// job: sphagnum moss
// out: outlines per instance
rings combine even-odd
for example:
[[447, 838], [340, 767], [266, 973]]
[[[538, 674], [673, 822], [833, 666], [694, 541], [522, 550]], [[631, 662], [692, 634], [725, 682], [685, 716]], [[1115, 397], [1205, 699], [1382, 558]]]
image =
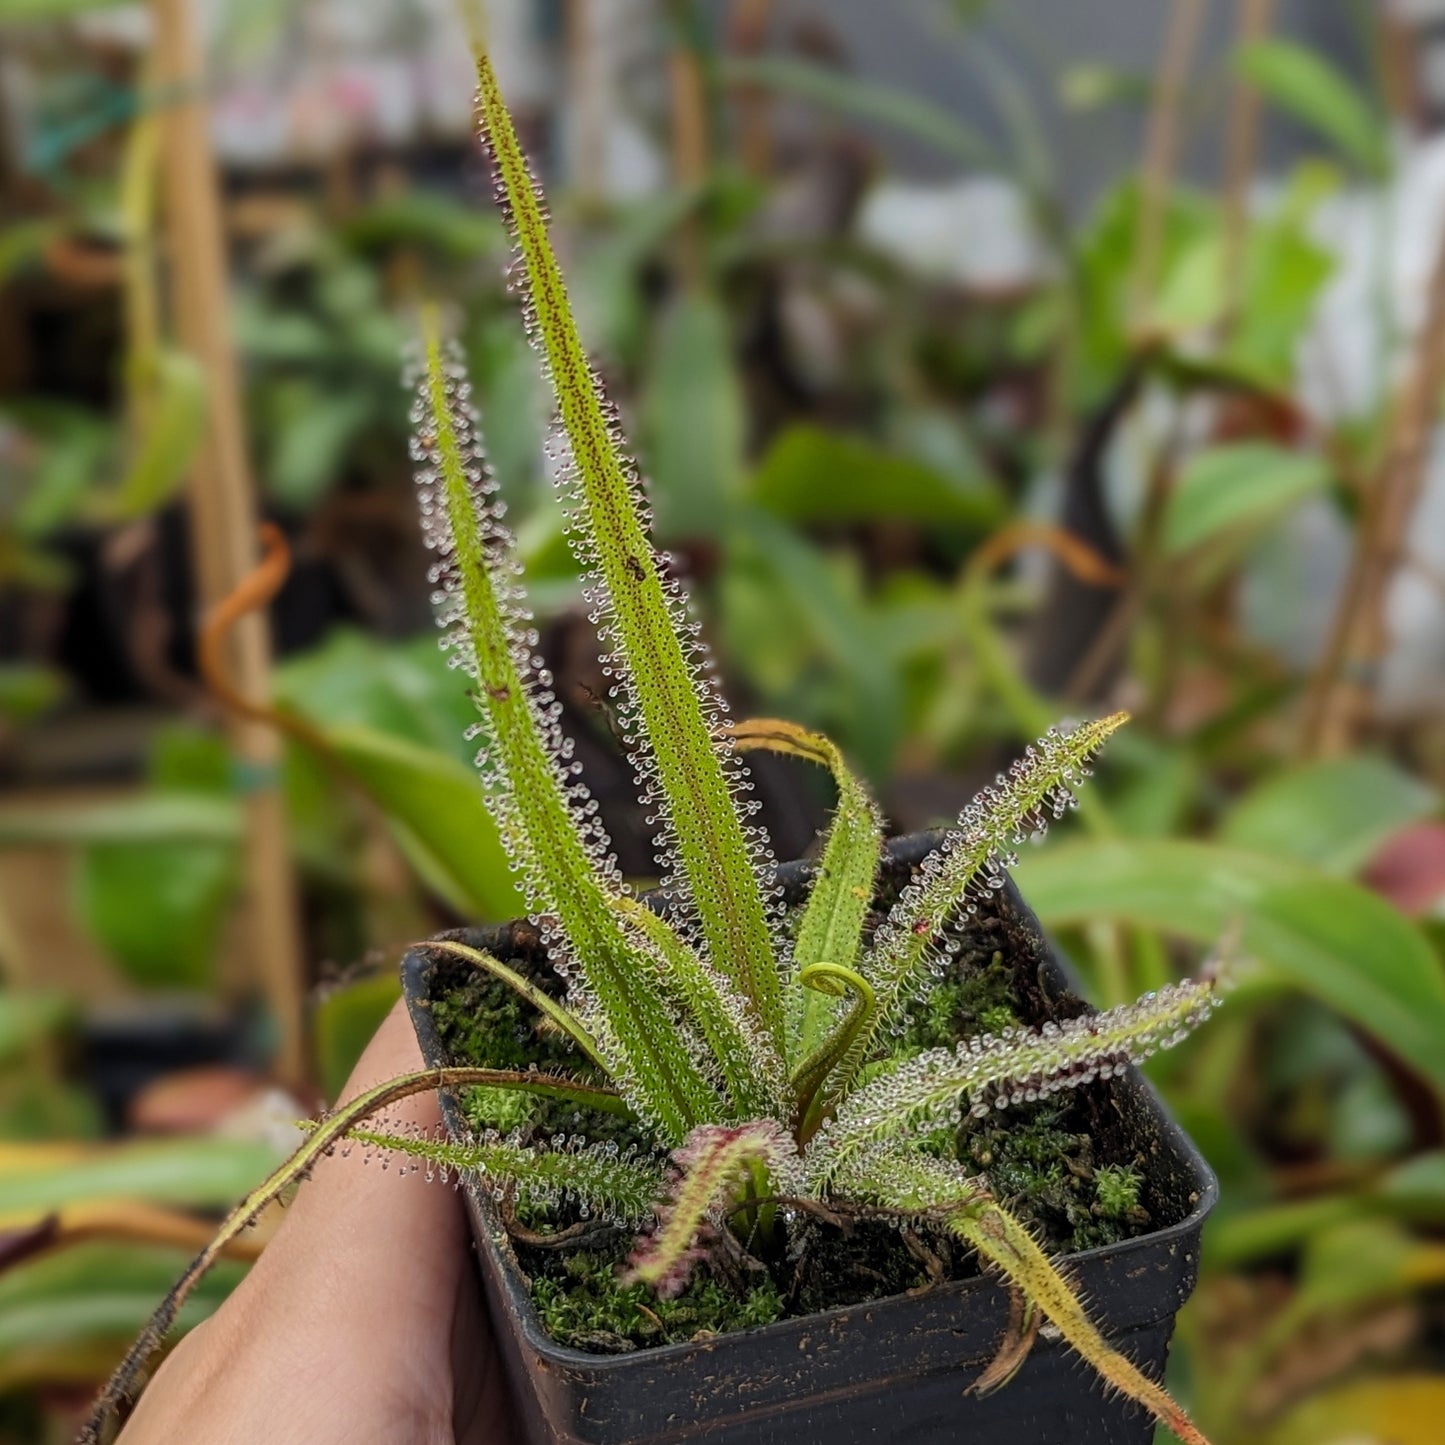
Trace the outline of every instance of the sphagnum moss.
[[[1215, 1005], [1216, 981], [1210, 974], [1089, 1019], [1018, 1028], [912, 1053], [904, 1045], [911, 1020], [939, 985], [982, 891], [1001, 885], [1014, 848], [1068, 810], [1096, 752], [1124, 719], [1118, 715], [1051, 732], [970, 805], [865, 942], [864, 926], [881, 844], [879, 813], [832, 743], [784, 721], [732, 725], [683, 592], [654, 549], [641, 484], [578, 336], [538, 195], [483, 42], [477, 48], [479, 122], [518, 251], [514, 274], [558, 405], [552, 451], [624, 735], [653, 813], [671, 907], [665, 917], [638, 903], [621, 878], [601, 821], [577, 769], [521, 587], [518, 557], [482, 453], [481, 431], [458, 356], [430, 316], [414, 370], [417, 476], [441, 619], [454, 662], [471, 680], [486, 792], [536, 925], [567, 988], [560, 1001], [520, 990], [591, 1066], [586, 1078], [471, 1069], [422, 1071], [369, 1094], [315, 1130], [299, 1154], [248, 1198], [178, 1285], [101, 1400], [88, 1438], [98, 1438], [192, 1283], [259, 1208], [384, 1102], [424, 1088], [472, 1084], [528, 1090], [632, 1120], [645, 1144], [621, 1149], [614, 1138], [525, 1141], [491, 1132], [468, 1144], [396, 1139], [391, 1144], [477, 1175], [515, 1204], [563, 1200], [640, 1229], [626, 1281], [672, 1300], [686, 1292], [694, 1263], [728, 1229], [761, 1256], [785, 1254], [790, 1232], [811, 1204], [927, 1221], [1005, 1276], [1110, 1383], [1194, 1445], [1204, 1438], [1167, 1393], [1104, 1340], [1031, 1231], [959, 1160], [930, 1152], [940, 1131], [1104, 1077], [1175, 1042]], [[807, 758], [831, 770], [840, 800], [804, 917], [795, 932], [782, 923], [742, 752], [763, 747]], [[477, 954], [476, 969], [506, 980], [500, 962]]]

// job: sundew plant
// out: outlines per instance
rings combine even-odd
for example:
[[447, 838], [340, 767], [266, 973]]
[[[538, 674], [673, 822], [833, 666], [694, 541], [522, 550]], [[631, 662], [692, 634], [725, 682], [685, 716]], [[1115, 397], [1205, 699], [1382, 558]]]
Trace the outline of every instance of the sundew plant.
[[[911, 1053], [901, 1047], [906, 1021], [938, 985], [983, 891], [1001, 886], [1014, 847], [1064, 813], [1120, 715], [1049, 733], [966, 809], [880, 922], [870, 918], [883, 844], [880, 810], [829, 740], [783, 721], [732, 722], [681, 588], [652, 544], [642, 485], [576, 330], [540, 200], [484, 47], [478, 47], [479, 121], [517, 247], [514, 278], [558, 405], [550, 451], [619, 717], [666, 864], [659, 910], [629, 891], [572, 752], [522, 589], [521, 566], [484, 458], [481, 427], [458, 354], [429, 314], [414, 365], [414, 457], [445, 645], [471, 685], [486, 793], [566, 996], [556, 1000], [503, 961], [459, 942], [435, 943], [515, 990], [575, 1052], [575, 1073], [461, 1067], [423, 1071], [380, 1085], [316, 1127], [298, 1153], [242, 1203], [170, 1296], [100, 1402], [91, 1437], [97, 1439], [196, 1278], [271, 1197], [349, 1135], [408, 1150], [531, 1204], [570, 1203], [636, 1230], [627, 1277], [672, 1295], [727, 1230], [754, 1256], [780, 1258], [811, 1206], [934, 1225], [974, 1249], [1106, 1379], [1189, 1443], [1204, 1439], [1168, 1393], [1110, 1345], [1029, 1230], [937, 1142], [943, 1128], [1105, 1077], [1176, 1042], [1215, 1005], [1215, 977], [1168, 987], [1110, 1012]], [[548, 1146], [493, 1132], [462, 1143], [362, 1134], [363, 1121], [393, 1100], [424, 1089], [475, 1084], [561, 1097], [588, 1114], [627, 1115], [641, 1147], [568, 1136]], [[830, 770], [839, 798], [800, 917], [785, 918], [766, 838], [756, 825], [745, 753], [762, 748], [796, 755]]]

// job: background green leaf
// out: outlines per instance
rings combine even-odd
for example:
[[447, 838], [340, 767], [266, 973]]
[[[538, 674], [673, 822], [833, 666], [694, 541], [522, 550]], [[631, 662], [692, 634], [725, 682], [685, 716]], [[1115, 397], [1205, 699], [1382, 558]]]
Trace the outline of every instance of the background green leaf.
[[59, 1157], [36, 1164], [21, 1162], [0, 1144], [0, 1157], [7, 1165], [0, 1173], [0, 1218], [30, 1211], [47, 1212], [69, 1205], [103, 1199], [117, 1199], [193, 1208], [229, 1208], [270, 1172], [285, 1152], [259, 1141], [215, 1138], [180, 1138], [172, 1140], [103, 1145], [86, 1149], [75, 1158]]
[[662, 538], [695, 538], [716, 536], [724, 525], [742, 482], [745, 423], [743, 400], [732, 360], [732, 346], [724, 313], [714, 297], [690, 291], [681, 296], [661, 322], [642, 413], [648, 445], [648, 467], [657, 533]]
[[148, 420], [144, 434], [138, 438], [133, 457], [116, 491], [101, 496], [100, 506], [107, 519], [130, 520], [149, 514], [170, 500], [185, 481], [205, 433], [207, 418], [205, 373], [199, 363], [183, 352], [169, 348], [156, 355]]
[[1360, 755], [1316, 762], [1273, 775], [1243, 796], [1222, 820], [1220, 839], [1233, 846], [1262, 853], [1299, 859], [1336, 875], [1354, 874], [1394, 832], [1438, 810], [1439, 799], [1433, 790], [1381, 756]]
[[1221, 445], [1195, 454], [1182, 470], [1168, 503], [1163, 526], [1163, 541], [1168, 550], [1177, 554], [1205, 545], [1227, 533], [1260, 526], [1279, 517], [1294, 504], [1329, 484], [1332, 472], [1323, 458], [1260, 442]]
[[985, 473], [963, 478], [885, 450], [860, 437], [839, 435], [802, 423], [785, 430], [766, 452], [751, 482], [752, 500], [772, 514], [796, 522], [854, 523], [882, 518], [933, 525], [953, 524], [982, 529], [994, 525], [1002, 513], [1001, 501]]
[[501, 921], [526, 911], [476, 772], [447, 755], [373, 729], [352, 725], [329, 730], [326, 738], [338, 756], [381, 807], [405, 855], [424, 881], [469, 921]]
[[[78, 1385], [89, 1389], [113, 1367], [171, 1285], [185, 1262], [179, 1251], [96, 1242], [82, 1244], [27, 1262], [0, 1275], [0, 1393], [28, 1384]], [[212, 1313], [245, 1274], [246, 1266], [223, 1260], [199, 1285], [180, 1312], [177, 1328], [184, 1333]]]
[[1275, 977], [1314, 995], [1445, 1090], [1445, 984], [1437, 957], [1422, 932], [1373, 893], [1293, 860], [1200, 842], [1151, 840], [1069, 843], [1028, 858], [1015, 871], [1021, 891], [1047, 926], [1106, 919], [1136, 924], [1208, 943], [1217, 942], [1236, 921], [1242, 925], [1241, 950]]
[[85, 929], [102, 945], [133, 982], [148, 987], [203, 988], [211, 982], [219, 936], [239, 880], [239, 857], [236, 847], [213, 842], [132, 841], [89, 844], [80, 855], [73, 885], [74, 908]]
[[1329, 141], [1367, 173], [1380, 177], [1389, 169], [1389, 146], [1387, 122], [1334, 64], [1315, 51], [1284, 39], [1269, 39], [1243, 46], [1235, 59], [1239, 73], [1254, 83], [1271, 102]]

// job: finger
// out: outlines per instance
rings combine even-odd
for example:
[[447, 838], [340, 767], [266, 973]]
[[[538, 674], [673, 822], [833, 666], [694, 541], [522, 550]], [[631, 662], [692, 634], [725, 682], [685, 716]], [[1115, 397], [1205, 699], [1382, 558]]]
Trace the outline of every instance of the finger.
[[[263, 1438], [284, 1421], [280, 1438], [365, 1445], [373, 1441], [451, 1439], [453, 1400], [453, 1332], [477, 1293], [464, 1213], [454, 1189], [383, 1166], [378, 1151], [355, 1150], [323, 1159], [301, 1187], [274, 1237], [251, 1272], [213, 1318], [163, 1366], [124, 1437], [127, 1444], [183, 1438], [208, 1445]], [[354, 1071], [342, 1097], [420, 1065], [406, 1013], [399, 1006], [388, 1016]], [[440, 1119], [435, 1097], [421, 1094], [389, 1110], [386, 1127], [431, 1127]], [[474, 1342], [478, 1359], [491, 1353], [484, 1335]]]
[[[415, 1172], [402, 1173], [398, 1158], [372, 1147], [352, 1146], [318, 1162], [311, 1179], [300, 1187], [286, 1218], [253, 1274], [315, 1286], [317, 1273], [325, 1276], [324, 1305], [328, 1314], [340, 1316], [361, 1297], [390, 1296], [391, 1313], [434, 1306], [441, 1291], [449, 1290], [467, 1239], [466, 1220], [456, 1192]], [[423, 1066], [404, 1005], [396, 1004], [361, 1057], [340, 1097], [343, 1102], [377, 1083]], [[373, 1125], [392, 1132], [415, 1128], [431, 1133], [440, 1127], [440, 1110], [434, 1093], [414, 1095], [389, 1107]]]

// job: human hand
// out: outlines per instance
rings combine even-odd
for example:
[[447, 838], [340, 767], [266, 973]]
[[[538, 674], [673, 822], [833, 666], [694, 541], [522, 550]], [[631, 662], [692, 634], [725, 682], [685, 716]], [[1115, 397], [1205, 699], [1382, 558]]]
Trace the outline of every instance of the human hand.
[[[373, 1445], [510, 1445], [514, 1440], [502, 1364], [484, 1316], [464, 1209], [457, 1193], [414, 1174], [402, 1177], [355, 1153], [321, 1160], [251, 1272], [216, 1314], [184, 1338], [161, 1367], [119, 1439], [124, 1445]], [[349, 1098], [371, 1085], [422, 1066], [404, 1009], [399, 1004], [386, 1019], [356, 1067], [342, 1097]], [[428, 1131], [440, 1121], [436, 1097], [426, 1092], [403, 1101], [387, 1112], [386, 1127], [416, 1125]]]

